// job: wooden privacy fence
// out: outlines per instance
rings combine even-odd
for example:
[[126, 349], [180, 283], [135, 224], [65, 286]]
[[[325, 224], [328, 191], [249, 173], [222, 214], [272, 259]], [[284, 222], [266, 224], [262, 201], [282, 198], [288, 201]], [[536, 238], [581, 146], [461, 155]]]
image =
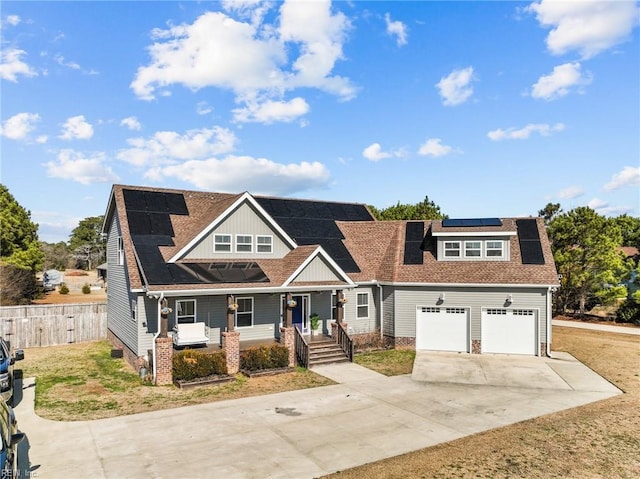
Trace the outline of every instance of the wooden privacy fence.
[[89, 303], [85, 304], [37, 305], [0, 307], [0, 335], [10, 342], [12, 348], [25, 348], [49, 346], [105, 339], [107, 335], [107, 308], [106, 303]]

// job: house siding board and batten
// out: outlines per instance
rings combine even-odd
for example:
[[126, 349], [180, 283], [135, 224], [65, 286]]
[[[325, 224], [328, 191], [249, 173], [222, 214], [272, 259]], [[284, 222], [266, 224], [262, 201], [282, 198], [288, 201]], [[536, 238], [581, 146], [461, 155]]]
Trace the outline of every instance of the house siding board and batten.
[[[547, 324], [551, 311], [547, 311], [549, 290], [559, 283], [542, 219], [495, 219], [483, 223], [475, 220], [453, 221], [376, 221], [364, 205], [224, 194], [117, 186], [113, 188], [105, 219], [109, 268], [109, 328], [122, 342], [141, 356], [152, 347], [153, 336], [158, 330], [158, 303], [160, 295], [166, 295], [173, 310], [168, 327], [175, 325], [177, 299], [196, 299], [196, 320], [206, 324], [210, 343], [220, 344], [220, 333], [226, 329], [226, 294], [253, 298], [253, 324], [236, 328], [243, 340], [278, 338], [282, 315], [282, 294], [308, 297], [308, 314], [317, 313], [323, 319], [322, 331], [329, 333], [333, 291], [341, 290], [348, 301], [343, 312], [350, 335], [378, 333], [403, 345], [432, 342], [416, 341], [416, 321], [438, 312], [434, 307], [448, 308], [447, 314], [468, 318], [468, 340], [476, 346], [482, 339], [483, 315], [506, 313], [505, 318], [535, 314], [536, 344], [549, 343]], [[239, 266], [254, 276], [238, 276], [239, 270], [228, 278], [248, 278], [244, 282], [220, 281], [210, 270], [239, 261]], [[230, 237], [229, 252], [215, 251], [215, 237], [221, 233]], [[460, 242], [461, 257], [445, 257], [445, 242]], [[465, 257], [465, 241], [480, 243], [480, 256]], [[122, 236], [125, 264], [118, 265], [118, 236]], [[257, 252], [257, 238], [271, 244], [271, 252]], [[136, 320], [132, 316], [132, 302], [135, 298]], [[236, 247], [250, 243], [251, 250]], [[520, 318], [523, 325], [533, 320]], [[504, 303], [510, 294], [512, 302]]]
[[[219, 259], [281, 258], [290, 252], [291, 248], [285, 243], [277, 232], [272, 229], [250, 204], [242, 204], [227, 218], [218, 225], [184, 256], [185, 260], [202, 258]], [[216, 235], [229, 235], [231, 240], [231, 252], [214, 252], [214, 239]], [[247, 235], [252, 237], [252, 249], [250, 253], [236, 251], [237, 242], [237, 235]], [[257, 236], [272, 237], [272, 253], [263, 253], [257, 251]]]

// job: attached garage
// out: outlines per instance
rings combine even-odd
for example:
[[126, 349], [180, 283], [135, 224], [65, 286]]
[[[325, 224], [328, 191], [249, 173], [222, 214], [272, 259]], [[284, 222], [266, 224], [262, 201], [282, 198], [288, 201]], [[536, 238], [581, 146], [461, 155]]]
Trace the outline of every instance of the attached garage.
[[481, 352], [486, 353], [492, 353], [536, 355], [538, 346], [537, 331], [537, 314], [536, 310], [522, 309], [496, 308], [492, 309], [483, 309], [481, 317]]
[[416, 349], [425, 350], [445, 351], [466, 352], [470, 352], [470, 338], [469, 313], [468, 309], [464, 308], [426, 307], [418, 307], [416, 314]]

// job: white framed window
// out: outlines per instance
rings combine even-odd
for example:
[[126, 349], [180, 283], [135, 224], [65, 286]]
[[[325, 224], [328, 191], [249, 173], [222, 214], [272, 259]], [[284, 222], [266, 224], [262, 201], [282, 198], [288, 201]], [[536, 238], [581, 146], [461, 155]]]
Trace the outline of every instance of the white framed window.
[[357, 319], [369, 318], [369, 293], [357, 293]]
[[482, 241], [465, 241], [465, 257], [480, 258], [482, 254]]
[[272, 253], [273, 249], [273, 237], [266, 235], [257, 235], [256, 238], [256, 247], [258, 253]]
[[236, 235], [236, 252], [249, 253], [253, 252], [253, 237], [250, 235]]
[[490, 258], [502, 258], [504, 254], [503, 251], [503, 241], [489, 240], [486, 244], [485, 248], [486, 256]]
[[231, 235], [223, 234], [215, 234], [214, 237], [214, 252], [231, 252]]
[[238, 307], [235, 313], [235, 326], [239, 328], [248, 327], [253, 327], [253, 297], [239, 297], [235, 299]]
[[444, 242], [444, 256], [447, 257], [460, 257], [460, 252], [461, 246], [459, 241], [448, 241]]
[[117, 238], [117, 264], [120, 265], [124, 265], [124, 248], [123, 239], [120, 235]]
[[131, 319], [135, 321], [137, 317], [137, 301], [134, 299], [132, 299], [131, 302]]
[[196, 323], [196, 302], [193, 298], [189, 300], [176, 300], [176, 324], [189, 323]]

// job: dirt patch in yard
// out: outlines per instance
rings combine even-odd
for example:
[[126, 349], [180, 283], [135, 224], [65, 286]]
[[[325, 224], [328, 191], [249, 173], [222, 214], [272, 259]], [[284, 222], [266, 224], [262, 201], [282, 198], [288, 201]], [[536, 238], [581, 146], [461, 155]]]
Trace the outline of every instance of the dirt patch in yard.
[[640, 388], [640, 339], [636, 336], [560, 327], [554, 327], [553, 350], [568, 352], [622, 389], [626, 394], [580, 407], [541, 417], [352, 469], [328, 476], [333, 479], [392, 478], [440, 478], [463, 477], [486, 478], [640, 478]]

